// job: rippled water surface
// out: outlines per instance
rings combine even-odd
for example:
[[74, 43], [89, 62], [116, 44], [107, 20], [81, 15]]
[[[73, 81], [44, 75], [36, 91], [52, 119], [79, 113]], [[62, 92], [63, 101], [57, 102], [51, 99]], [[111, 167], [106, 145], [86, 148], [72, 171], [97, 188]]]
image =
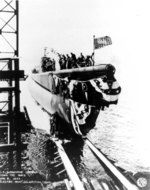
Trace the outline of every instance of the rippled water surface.
[[89, 134], [89, 138], [93, 140], [93, 141], [102, 151], [104, 153], [110, 158], [116, 162], [116, 166], [117, 165], [129, 171], [135, 172], [144, 171], [150, 171], [150, 162], [149, 157], [150, 153], [148, 140], [149, 141], [150, 141], [147, 137], [143, 135], [143, 128], [136, 128], [138, 127], [135, 122], [134, 119], [134, 115], [131, 110], [127, 107], [120, 103], [116, 106], [112, 106], [108, 109], [101, 113], [98, 118], [96, 128]]

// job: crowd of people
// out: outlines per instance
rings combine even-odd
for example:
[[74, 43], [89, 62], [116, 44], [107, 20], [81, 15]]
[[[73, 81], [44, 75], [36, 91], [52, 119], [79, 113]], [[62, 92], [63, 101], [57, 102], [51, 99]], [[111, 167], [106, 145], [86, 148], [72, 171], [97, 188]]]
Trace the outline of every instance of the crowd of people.
[[73, 53], [69, 54], [71, 55], [58, 54], [59, 58], [60, 69], [69, 69], [74, 68], [85, 67], [94, 65], [93, 54], [91, 56], [87, 55], [89, 56], [85, 56], [81, 53], [79, 57], [75, 57], [77, 56]]
[[41, 66], [42, 72], [51, 71], [55, 71], [55, 64], [56, 64], [54, 59], [52, 59], [49, 57], [42, 57], [42, 59], [41, 63], [42, 61]]
[[[84, 67], [93, 66], [94, 64], [93, 55], [95, 54], [84, 56], [81, 52], [79, 57], [77, 57], [74, 53], [66, 54], [67, 55], [57, 53], [58, 58], [60, 59], [58, 61], [59, 63], [61, 71], [63, 69], [68, 69]], [[45, 56], [43, 58], [42, 56], [41, 63], [41, 68], [42, 72], [53, 71], [57, 70], [56, 69], [56, 61], [53, 59], [49, 57]], [[39, 69], [33, 69], [32, 73], [37, 73]]]
[[[60, 67], [61, 71], [63, 69], [69, 69], [74, 68], [85, 67], [94, 65], [93, 54], [90, 56], [89, 55], [85, 56], [84, 56], [81, 52], [79, 57], [75, 57], [77, 56], [73, 53], [70, 53], [70, 55], [66, 54], [68, 55], [60, 54], [58, 52], [59, 62], [58, 60]], [[55, 69], [55, 64], [56, 64], [55, 60], [50, 58], [51, 57], [43, 57], [42, 59], [42, 63], [41, 68], [42, 66], [42, 72], [49, 71], [54, 71]]]

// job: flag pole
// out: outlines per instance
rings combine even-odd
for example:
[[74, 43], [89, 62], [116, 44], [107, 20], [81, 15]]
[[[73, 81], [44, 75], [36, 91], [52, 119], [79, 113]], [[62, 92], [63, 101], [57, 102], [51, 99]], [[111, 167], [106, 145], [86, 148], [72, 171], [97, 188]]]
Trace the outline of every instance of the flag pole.
[[95, 39], [95, 35], [93, 35], [93, 66], [95, 63], [95, 47], [94, 43]]

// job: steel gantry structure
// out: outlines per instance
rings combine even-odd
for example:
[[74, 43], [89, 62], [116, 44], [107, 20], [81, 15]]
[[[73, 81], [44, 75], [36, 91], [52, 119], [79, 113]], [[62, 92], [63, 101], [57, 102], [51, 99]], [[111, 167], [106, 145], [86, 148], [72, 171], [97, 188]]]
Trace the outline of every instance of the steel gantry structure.
[[[7, 126], [8, 131], [0, 134], [4, 137], [8, 139], [7, 144], [0, 144], [0, 151], [9, 151], [9, 163], [13, 163], [13, 151], [17, 149], [17, 169], [20, 169], [21, 165], [21, 160], [20, 156], [21, 154], [21, 150], [19, 146], [21, 139], [20, 133], [22, 125], [19, 117], [23, 114], [20, 111], [20, 80], [23, 79], [24, 81], [24, 71], [19, 68], [19, 0], [1, 0], [0, 15], [0, 84], [1, 82], [0, 89], [0, 130]], [[10, 169], [12, 169], [13, 165], [14, 164], [10, 164]], [[14, 133], [15, 135], [15, 143], [14, 140]]]
[[2, 7], [0, 10], [0, 35], [1, 39], [0, 40], [2, 45], [1, 46], [0, 53], [3, 54], [10, 54], [18, 57], [19, 55], [19, 1], [17, 0], [11, 0], [7, 1], [5, 0], [2, 2]]

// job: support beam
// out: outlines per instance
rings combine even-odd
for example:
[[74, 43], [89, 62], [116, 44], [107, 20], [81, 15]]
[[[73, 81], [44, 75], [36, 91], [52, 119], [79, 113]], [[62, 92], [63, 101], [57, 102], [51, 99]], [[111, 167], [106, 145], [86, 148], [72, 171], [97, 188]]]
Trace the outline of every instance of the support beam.
[[0, 87], [0, 93], [3, 92], [12, 92], [16, 90], [16, 88], [14, 87]]
[[0, 71], [0, 80], [5, 80], [9, 79], [13, 80], [18, 79], [18, 80], [22, 78], [23, 80], [24, 76], [24, 71], [23, 70], [19, 70], [17, 71]]
[[60, 155], [63, 162], [66, 170], [74, 186], [74, 189], [77, 190], [85, 190], [82, 183], [79, 178], [76, 172], [69, 159], [65, 152], [65, 151], [62, 145], [61, 146], [61, 141], [59, 140], [60, 141], [55, 141], [56, 146], [57, 144], [59, 155]]

